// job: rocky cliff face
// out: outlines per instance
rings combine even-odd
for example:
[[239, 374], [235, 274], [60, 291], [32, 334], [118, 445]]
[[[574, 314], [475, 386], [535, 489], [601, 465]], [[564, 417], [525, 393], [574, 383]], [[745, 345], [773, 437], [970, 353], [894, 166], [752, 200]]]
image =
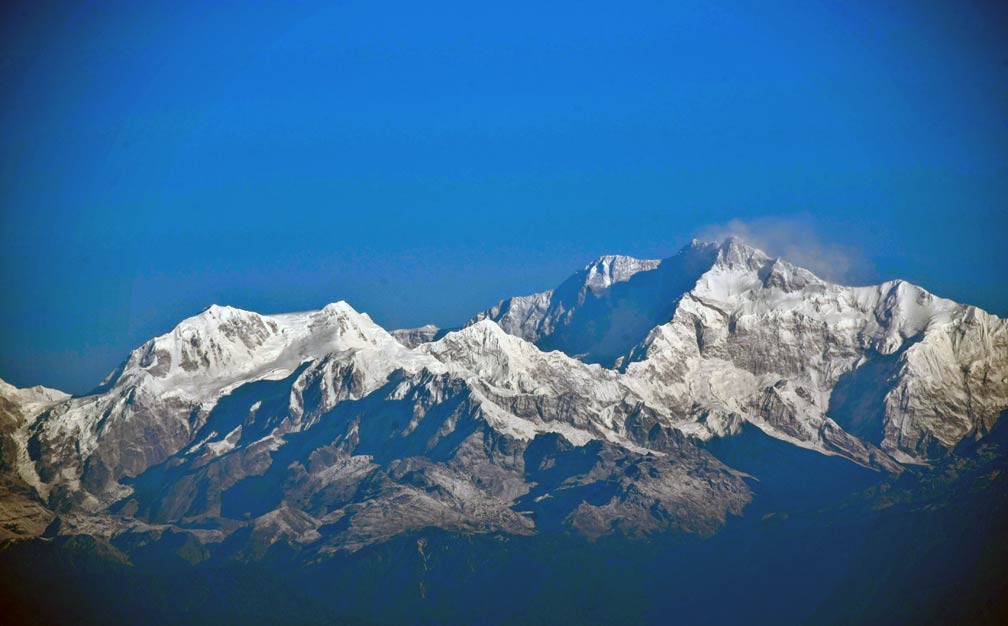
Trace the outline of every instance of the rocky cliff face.
[[50, 390], [0, 388], [3, 512], [8, 535], [89, 534], [136, 547], [178, 532], [205, 546], [228, 546], [254, 559], [277, 543], [321, 556], [371, 545], [430, 526], [460, 533], [530, 534], [561, 529], [591, 537], [668, 532], [710, 534], [753, 499], [746, 476], [714, 457], [704, 442], [739, 434], [748, 423], [777, 440], [889, 474], [946, 456], [958, 445], [984, 437], [1008, 405], [1008, 329], [1004, 320], [900, 281], [869, 287], [837, 286], [734, 240], [718, 244], [695, 243], [663, 262], [604, 256], [549, 293], [503, 301], [460, 330], [444, 334], [430, 328], [390, 334], [342, 301], [312, 312], [268, 316], [215, 305], [138, 348], [93, 394], [71, 398]]
[[29, 458], [27, 448], [27, 432], [33, 417], [50, 405], [68, 399], [67, 394], [40, 386], [26, 389], [18, 389], [0, 380], [0, 542], [21, 537], [40, 535], [53, 519], [53, 514], [47, 507], [38, 490], [41, 483]]

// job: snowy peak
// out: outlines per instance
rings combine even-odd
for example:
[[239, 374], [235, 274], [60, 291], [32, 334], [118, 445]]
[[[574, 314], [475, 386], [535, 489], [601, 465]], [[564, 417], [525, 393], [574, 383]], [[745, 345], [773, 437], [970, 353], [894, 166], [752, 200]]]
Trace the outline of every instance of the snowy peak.
[[597, 295], [615, 284], [625, 282], [639, 272], [652, 270], [660, 264], [661, 260], [645, 259], [638, 259], [633, 257], [618, 255], [606, 255], [585, 266], [582, 272], [586, 274], [583, 285]]
[[729, 237], [719, 244], [693, 242], [692, 249], [706, 251], [715, 250], [714, 260], [709, 270], [701, 275], [691, 293], [697, 296], [719, 300], [729, 300], [749, 291], [763, 292], [775, 290], [786, 293], [796, 293], [810, 287], [818, 288], [828, 284], [810, 271], [794, 265], [779, 257], [774, 258], [736, 237]]
[[8, 397], [15, 397], [22, 401], [35, 402], [57, 402], [68, 398], [69, 394], [56, 389], [51, 388], [40, 385], [36, 385], [31, 387], [19, 388], [0, 378], [0, 395]]
[[[845, 437], [836, 438], [837, 428], [848, 426], [861, 432], [865, 420], [874, 419], [870, 441], [901, 462], [921, 462], [945, 453], [971, 432], [986, 432], [1008, 402], [1008, 349], [1004, 321], [933, 295], [902, 280], [866, 287], [849, 287], [825, 282], [809, 271], [768, 255], [734, 238], [717, 245], [715, 262], [680, 299], [670, 321], [657, 327], [619, 362], [632, 377], [672, 381], [658, 393], [673, 405], [703, 407], [705, 426], [716, 433], [740, 414], [770, 435], [828, 452], [841, 441], [851, 459], [858, 454], [856, 442]], [[796, 390], [784, 401], [768, 403], [767, 397], [785, 398], [775, 390], [783, 383]], [[873, 418], [856, 402], [872, 403]], [[864, 387], [880, 397], [852, 400], [866, 394]], [[872, 379], [880, 371], [888, 372], [881, 381]], [[986, 372], [970, 381], [971, 372]], [[695, 242], [693, 250], [709, 249]]]
[[550, 356], [569, 360], [575, 363], [581, 363], [560, 351], [545, 352], [533, 343], [509, 333], [498, 324], [490, 319], [483, 319], [459, 330], [447, 334], [439, 340], [421, 347], [421, 351], [432, 353], [444, 352], [446, 347], [451, 346], [453, 351], [476, 356], [494, 354], [501, 354], [513, 359], [538, 359]]
[[952, 301], [938, 297], [920, 287], [901, 280], [894, 280], [879, 285], [874, 303], [874, 313], [881, 322], [897, 330], [905, 337], [911, 337], [925, 330], [932, 322], [949, 322], [951, 314], [966, 308]]
[[589, 293], [597, 297], [602, 297], [611, 287], [628, 281], [642, 272], [653, 270], [660, 264], [660, 260], [642, 259], [619, 255], [605, 255], [588, 264], [578, 272], [571, 276], [555, 289], [548, 292], [551, 306], [556, 309], [569, 310], [584, 303]]
[[728, 237], [718, 246], [715, 267], [731, 270], [742, 271], [759, 271], [772, 259], [762, 251], [749, 245], [737, 237]]
[[573, 385], [580, 379], [587, 377], [583, 391], [587, 395], [604, 393], [600, 384], [616, 377], [615, 373], [596, 366], [589, 366], [558, 351], [544, 352], [531, 343], [508, 333], [493, 321], [487, 319], [475, 323], [458, 331], [449, 333], [438, 341], [421, 346], [418, 350], [431, 355], [451, 369], [464, 373], [492, 386], [517, 392], [542, 395]]
[[284, 327], [286, 333], [297, 340], [303, 340], [311, 335], [312, 341], [307, 342], [309, 346], [319, 349], [333, 351], [379, 346], [395, 341], [391, 334], [377, 324], [365, 313], [358, 312], [345, 301], [339, 301], [327, 305], [319, 311], [269, 316]]
[[514, 296], [500, 301], [491, 308], [479, 313], [469, 320], [467, 326], [484, 319], [493, 319], [507, 332], [534, 342], [553, 333], [556, 328], [565, 324], [572, 311], [585, 303], [588, 293], [599, 298], [615, 285], [625, 283], [638, 275], [655, 269], [660, 264], [659, 260], [641, 259], [620, 255], [607, 255], [596, 259], [568, 278], [555, 289], [524, 296]]
[[279, 352], [282, 342], [279, 324], [259, 314], [234, 308], [214, 305], [194, 316], [184, 320], [169, 332], [148, 342], [132, 353], [120, 382], [128, 382], [141, 372], [168, 385], [181, 384], [187, 380], [228, 378], [232, 375], [248, 369], [263, 361], [264, 352]]
[[18, 388], [0, 379], [0, 397], [14, 404], [24, 417], [31, 417], [37, 414], [49, 406], [70, 399], [70, 395], [61, 391], [39, 385], [23, 388]]
[[478, 366], [481, 361], [493, 361], [497, 363], [519, 361], [532, 351], [539, 352], [532, 344], [503, 330], [497, 323], [489, 319], [483, 319], [457, 331], [449, 333], [438, 341], [419, 347], [421, 351], [432, 355], [446, 363], [452, 362]]
[[179, 323], [173, 330], [146, 343], [132, 353], [116, 385], [142, 383], [153, 391], [172, 390], [197, 398], [215, 397], [214, 387], [264, 376], [281, 376], [290, 372], [305, 360], [321, 358], [329, 354], [371, 348], [397, 350], [403, 348], [390, 334], [372, 321], [367, 315], [358, 312], [344, 301], [332, 303], [317, 311], [271, 315], [264, 315], [228, 306], [213, 305]]
[[507, 333], [495, 322], [489, 319], [482, 319], [462, 329], [448, 334], [444, 339], [471, 339], [485, 343], [489, 341], [495, 344], [502, 342], [517, 345], [520, 343], [526, 343]]

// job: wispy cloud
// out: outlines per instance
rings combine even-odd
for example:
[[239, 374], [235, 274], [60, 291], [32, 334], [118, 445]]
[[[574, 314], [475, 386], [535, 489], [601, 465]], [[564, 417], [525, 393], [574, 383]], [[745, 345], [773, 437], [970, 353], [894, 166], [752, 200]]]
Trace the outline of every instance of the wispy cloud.
[[808, 269], [825, 279], [837, 282], [856, 283], [870, 279], [874, 273], [872, 265], [859, 250], [851, 247], [827, 241], [820, 235], [810, 219], [801, 217], [781, 218], [777, 216], [747, 220], [732, 220], [726, 223], [709, 226], [698, 231], [697, 238], [704, 240], [719, 241], [730, 236], [736, 236], [767, 253]]

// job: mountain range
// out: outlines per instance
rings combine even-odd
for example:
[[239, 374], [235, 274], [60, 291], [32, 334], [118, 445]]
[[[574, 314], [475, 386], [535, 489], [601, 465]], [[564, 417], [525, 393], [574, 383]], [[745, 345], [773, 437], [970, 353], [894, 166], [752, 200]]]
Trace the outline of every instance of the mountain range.
[[[670, 258], [655, 261], [604, 255], [548, 292], [506, 298], [455, 329], [422, 328], [387, 331], [342, 300], [309, 312], [267, 315], [215, 304], [137, 348], [91, 392], [77, 397], [42, 387], [19, 389], [0, 383], [0, 542], [22, 545], [86, 538], [108, 558], [130, 564], [146, 551], [166, 549], [192, 563], [264, 561], [282, 551], [299, 564], [317, 564], [416, 539], [425, 564], [426, 532], [476, 540], [558, 536], [591, 543], [715, 537], [735, 520], [791, 501], [768, 486], [793, 482], [804, 465], [830, 468], [813, 475], [823, 488], [835, 476], [856, 476], [857, 486], [838, 490], [834, 504], [856, 492], [871, 498], [868, 507], [891, 506], [900, 486], [958, 466], [957, 478], [989, 456], [1000, 417], [1008, 408], [1008, 321], [900, 280], [859, 287], [839, 285], [733, 238], [719, 242], [693, 242]], [[914, 486], [907, 502], [924, 492]]]

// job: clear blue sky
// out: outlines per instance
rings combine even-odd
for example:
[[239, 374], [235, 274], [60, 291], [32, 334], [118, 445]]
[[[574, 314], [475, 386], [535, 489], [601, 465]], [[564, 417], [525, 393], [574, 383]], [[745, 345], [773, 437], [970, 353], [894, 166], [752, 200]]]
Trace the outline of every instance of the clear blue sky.
[[825, 242], [857, 251], [866, 261], [852, 281], [903, 277], [949, 297], [1008, 314], [1005, 240], [1008, 226], [1008, 29], [997, 2], [841, 2], [663, 3], [511, 3], [335, 3], [182, 3], [149, 1], [121, 3], [6, 3], [0, 25], [0, 377], [19, 385], [43, 383], [79, 392], [95, 384], [134, 347], [213, 302], [268, 312], [314, 308], [342, 298], [389, 328], [426, 323], [455, 324], [503, 296], [549, 288], [599, 253], [668, 256], [696, 233], [733, 219], [767, 225], [798, 220]]

